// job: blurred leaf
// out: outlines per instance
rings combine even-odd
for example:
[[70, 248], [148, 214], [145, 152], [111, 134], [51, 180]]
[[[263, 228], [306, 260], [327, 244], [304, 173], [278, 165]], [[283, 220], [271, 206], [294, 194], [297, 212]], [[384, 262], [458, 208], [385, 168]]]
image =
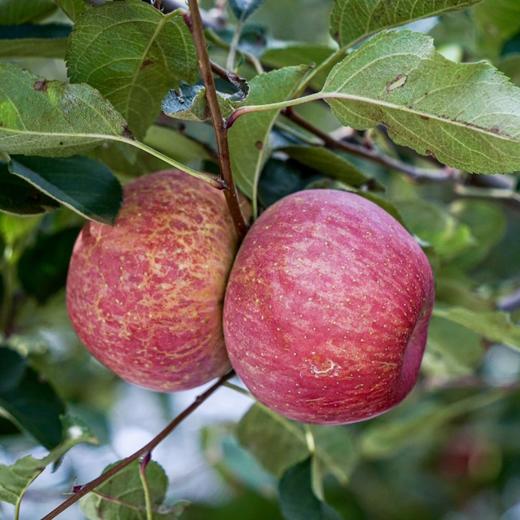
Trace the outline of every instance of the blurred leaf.
[[[120, 520], [142, 520], [146, 518], [145, 497], [139, 470], [140, 462], [136, 460], [80, 500], [81, 510], [88, 520], [100, 520], [112, 518]], [[156, 461], [150, 461], [146, 467], [146, 477], [154, 510], [152, 520], [175, 520], [180, 518], [186, 506], [186, 502], [181, 502], [168, 509], [164, 504], [168, 483], [168, 479], [162, 467]], [[113, 464], [105, 468], [104, 472], [111, 468]]]
[[[324, 175], [338, 180], [354, 187], [359, 187], [367, 183], [371, 179], [363, 174], [358, 168], [344, 157], [329, 150], [323, 147], [315, 147], [300, 145], [296, 146], [290, 146], [279, 149], [288, 154], [291, 158], [304, 165], [315, 170]], [[382, 185], [375, 181], [376, 188], [383, 189]]]
[[384, 33], [375, 37], [335, 66], [328, 78], [323, 90], [333, 111], [342, 123], [360, 130], [367, 129], [383, 124], [387, 127], [389, 136], [398, 144], [410, 147], [421, 154], [434, 156], [441, 162], [470, 172], [491, 173], [505, 173], [520, 170], [520, 89], [511, 85], [508, 80], [488, 63], [456, 64], [436, 53], [431, 38], [423, 34], [407, 31]]
[[510, 78], [515, 84], [520, 86], [520, 53], [516, 53], [505, 56], [498, 65], [499, 69]]
[[65, 38], [25, 38], [23, 39], [0, 39], [0, 58], [36, 57], [43, 58], [64, 58], [67, 41]]
[[[275, 110], [267, 112], [247, 114], [237, 120], [228, 131], [232, 168], [237, 185], [246, 196], [252, 200], [254, 213], [257, 213], [257, 196], [258, 182], [262, 168], [269, 154], [269, 135], [279, 111]], [[261, 104], [284, 100], [290, 97], [294, 92], [306, 71], [306, 67], [289, 67], [256, 76], [250, 83], [250, 93], [244, 105]]]
[[503, 238], [505, 234], [507, 226], [507, 221], [502, 207], [493, 202], [474, 200], [465, 200], [461, 201], [456, 201], [451, 208], [451, 212], [457, 219], [461, 223], [466, 225], [470, 228], [472, 236], [475, 238], [474, 243], [455, 258], [452, 262], [460, 269], [470, 269], [479, 265], [488, 255], [492, 248], [496, 246]]
[[112, 2], [97, 8], [89, 10], [78, 20], [71, 37], [67, 58], [68, 71], [71, 81], [75, 83], [86, 82], [101, 92], [127, 120], [130, 128], [138, 137], [143, 136], [160, 111], [162, 99], [170, 88], [178, 86], [180, 82], [193, 83], [196, 79], [198, 69], [195, 49], [190, 32], [180, 12], [176, 11], [165, 15], [153, 7], [139, 0], [130, 0], [125, 2]]
[[412, 442], [416, 443], [429, 436], [435, 435], [444, 425], [458, 417], [476, 410], [493, 403], [504, 397], [506, 393], [502, 391], [488, 391], [484, 393], [477, 393], [468, 397], [449, 403], [438, 401], [429, 400], [412, 403], [407, 406], [402, 406], [387, 414], [383, 419], [379, 419], [371, 423], [363, 432], [360, 437], [360, 447], [362, 455], [371, 458], [384, 458], [389, 457], [404, 449], [410, 449]]
[[65, 158], [54, 158], [14, 156], [8, 166], [11, 173], [25, 180], [47, 195], [86, 218], [106, 223], [113, 223], [121, 206], [123, 197], [122, 188], [118, 180], [106, 166], [101, 163], [85, 157], [77, 156]]
[[402, 201], [395, 201], [400, 213], [409, 229], [422, 240], [432, 245], [439, 256], [443, 258], [452, 258], [467, 250], [476, 243], [468, 226], [462, 224], [449, 214], [447, 210], [440, 206], [421, 199], [411, 199]]
[[3, 238], [6, 244], [13, 246], [16, 242], [30, 233], [38, 224], [41, 218], [37, 216], [36, 217], [26, 216], [22, 217], [8, 214], [0, 214], [0, 238]]
[[427, 347], [421, 368], [429, 374], [443, 378], [468, 375], [472, 373], [481, 361], [485, 353], [481, 339], [479, 335], [457, 324], [441, 318], [433, 317], [429, 326]]
[[264, 0], [229, 0], [229, 5], [238, 20], [245, 20], [253, 14], [262, 4]]
[[26, 23], [26, 22], [40, 18], [49, 14], [56, 8], [52, 0], [33, 0], [29, 1], [11, 0], [0, 0], [0, 25], [13, 25]]
[[282, 477], [279, 485], [280, 503], [283, 515], [286, 520], [340, 520], [341, 518], [338, 513], [329, 506], [317, 498], [312, 488], [311, 458], [310, 457], [296, 464], [287, 470]]
[[459, 307], [440, 305], [434, 307], [433, 315], [457, 323], [493, 342], [500, 343], [516, 349], [520, 350], [520, 326], [511, 321], [511, 317], [508, 313], [500, 312], [479, 312]]
[[52, 234], [39, 236], [34, 245], [24, 250], [18, 263], [18, 277], [24, 290], [27, 294], [36, 298], [39, 303], [44, 303], [51, 296], [64, 287], [73, 246], [79, 232], [79, 228], [67, 228]]
[[0, 405], [14, 420], [20, 426], [29, 433], [46, 448], [55, 448], [62, 440], [62, 425], [60, 417], [65, 413], [65, 408], [63, 403], [49, 384], [41, 380], [39, 374], [27, 364], [27, 360], [16, 352], [4, 346], [0, 346]]
[[64, 421], [64, 439], [62, 443], [56, 447], [45, 457], [41, 459], [36, 459], [31, 456], [27, 456], [20, 459], [10, 466], [0, 465], [0, 501], [4, 501], [14, 505], [19, 504], [31, 483], [41, 474], [46, 467], [58, 461], [71, 449], [75, 446], [81, 443], [88, 443], [93, 444], [97, 442], [91, 433], [83, 424], [72, 418], [66, 418]]
[[454, 12], [442, 15], [435, 26], [429, 33], [434, 38], [436, 46], [456, 45], [474, 55], [476, 47], [476, 37], [477, 31], [471, 11], [461, 11], [459, 12]]
[[0, 161], [0, 211], [14, 214], [27, 215], [43, 213], [59, 206], [57, 202], [46, 195], [27, 182], [9, 172], [8, 164]]
[[[168, 116], [176, 119], [196, 121], [204, 121], [209, 118], [209, 111], [206, 100], [205, 87], [199, 84], [194, 85], [182, 85], [176, 90], [170, 90], [162, 102], [162, 111]], [[222, 117], [227, 118], [234, 109], [230, 95], [224, 94], [218, 92], [217, 95], [221, 111]]]
[[56, 81], [47, 81], [12, 64], [0, 63], [0, 151], [16, 154], [67, 156], [95, 146], [104, 140], [114, 136], [122, 136], [125, 132], [125, 122], [120, 115], [97, 91], [86, 85], [71, 85]]
[[343, 46], [351, 45], [355, 42], [373, 33], [386, 28], [395, 27], [419, 19], [437, 15], [452, 10], [461, 9], [472, 5], [481, 0], [405, 0], [394, 6], [378, 0], [335, 0], [331, 18], [331, 34]]
[[[57, 5], [63, 10], [72, 21], [76, 21], [82, 14], [86, 12], [89, 7], [89, 4], [88, 0], [54, 0]], [[100, 4], [104, 3], [103, 0], [99, 0], [95, 3]], [[92, 4], [95, 2], [89, 2]]]
[[474, 16], [479, 33], [479, 42], [484, 50], [493, 55], [499, 54], [505, 42], [520, 31], [520, 3], [516, 0], [485, 0], [473, 8]]
[[[254, 404], [241, 420], [237, 428], [237, 436], [241, 444], [255, 455], [258, 460], [265, 468], [276, 476], [281, 476], [286, 469], [310, 455], [309, 450], [303, 426], [299, 423], [291, 421], [259, 404]], [[315, 440], [315, 456], [320, 461], [325, 473], [334, 475], [341, 484], [346, 484], [354, 467], [356, 460], [348, 430], [342, 427], [309, 426]]]

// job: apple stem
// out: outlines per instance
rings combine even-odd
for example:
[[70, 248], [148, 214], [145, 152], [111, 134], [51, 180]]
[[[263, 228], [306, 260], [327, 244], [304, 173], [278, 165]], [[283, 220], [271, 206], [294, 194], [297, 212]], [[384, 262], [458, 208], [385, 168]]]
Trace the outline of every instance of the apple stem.
[[132, 454], [117, 463], [104, 473], [91, 481], [81, 486], [76, 486], [73, 494], [53, 510], [41, 519], [43, 520], [52, 520], [75, 503], [81, 498], [111, 478], [134, 461], [144, 457], [144, 462], [154, 448], [167, 437], [169, 436], [171, 432], [213, 394], [218, 389], [222, 386], [235, 374], [233, 370], [223, 376], [205, 391], [201, 394], [186, 408], [179, 414], [160, 432], [150, 441], [144, 446]]
[[216, 137], [221, 178], [225, 187], [224, 192], [229, 209], [240, 241], [247, 234], [248, 225], [241, 211], [238, 193], [233, 178], [226, 125], [221, 113], [210, 59], [208, 53], [206, 40], [204, 34], [204, 28], [197, 0], [188, 0], [190, 15], [188, 26], [191, 30], [197, 52], [200, 72], [206, 89], [205, 93]]

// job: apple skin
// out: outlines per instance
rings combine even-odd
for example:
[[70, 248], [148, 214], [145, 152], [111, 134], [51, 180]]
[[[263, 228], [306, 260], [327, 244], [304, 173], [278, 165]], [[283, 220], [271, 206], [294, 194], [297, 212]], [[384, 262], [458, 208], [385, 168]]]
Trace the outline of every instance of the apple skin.
[[238, 245], [237, 237], [222, 192], [203, 181], [178, 171], [164, 171], [142, 177], [125, 186], [124, 203], [114, 226], [91, 222], [86, 224], [76, 241], [70, 264], [67, 283], [67, 305], [70, 318], [81, 340], [98, 360], [126, 381], [157, 391], [177, 391], [195, 387], [225, 373], [230, 368], [222, 332], [222, 307], [226, 282]]
[[290, 195], [270, 207], [254, 224], [240, 248], [229, 279], [224, 306], [224, 334], [232, 366], [255, 397], [270, 408], [289, 418], [308, 423], [343, 424], [365, 420], [385, 412], [400, 402], [410, 391], [416, 382], [425, 346], [434, 297], [434, 280], [428, 260], [412, 236], [391, 216], [375, 204], [357, 195], [335, 190], [309, 190]]

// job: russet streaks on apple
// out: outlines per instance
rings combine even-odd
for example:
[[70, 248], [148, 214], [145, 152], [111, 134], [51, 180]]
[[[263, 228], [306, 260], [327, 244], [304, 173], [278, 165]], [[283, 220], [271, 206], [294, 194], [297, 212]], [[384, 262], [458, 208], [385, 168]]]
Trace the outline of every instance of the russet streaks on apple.
[[287, 197], [270, 208], [258, 219], [247, 236], [238, 254], [229, 280], [224, 311], [224, 327], [226, 343], [233, 367], [258, 399], [281, 414], [300, 421], [332, 424], [359, 421], [382, 413], [402, 400], [415, 384], [424, 348], [434, 295], [433, 278], [428, 261], [416, 242], [400, 224], [379, 207], [357, 195], [331, 190], [307, 190]]
[[229, 368], [222, 332], [221, 316], [225, 285], [237, 246], [237, 239], [222, 192], [197, 179], [176, 171], [168, 171], [148, 175], [132, 182], [125, 187], [124, 205], [114, 226], [89, 222], [82, 231], [75, 246], [69, 270], [67, 289], [67, 301], [69, 313], [78, 335], [96, 358], [125, 380], [157, 391], [175, 391], [197, 386], [225, 373]]

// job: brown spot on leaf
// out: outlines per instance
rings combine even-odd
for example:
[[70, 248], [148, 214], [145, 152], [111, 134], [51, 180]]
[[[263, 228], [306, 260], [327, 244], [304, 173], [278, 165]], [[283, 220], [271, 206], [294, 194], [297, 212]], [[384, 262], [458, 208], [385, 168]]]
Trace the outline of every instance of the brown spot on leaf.
[[500, 127], [496, 126], [494, 126], [489, 130], [493, 133], [499, 135], [501, 134], [501, 130]]
[[408, 76], [405, 74], [399, 74], [396, 78], [391, 81], [387, 83], [386, 88], [387, 92], [389, 93], [396, 89], [400, 88], [406, 84]]
[[257, 141], [255, 142], [255, 146], [258, 150], [262, 150], [263, 148], [263, 143], [261, 141]]
[[154, 64], [154, 60], [150, 59], [145, 59], [141, 65], [140, 68], [141, 70], [153, 64]]
[[39, 91], [46, 92], [48, 87], [48, 83], [47, 80], [43, 79], [36, 81], [33, 86], [34, 90]]
[[430, 119], [430, 117], [426, 115], [420, 115], [420, 118], [423, 120], [429, 121]]
[[134, 139], [133, 133], [132, 132], [126, 124], [123, 128], [123, 130], [122, 135], [130, 139]]

